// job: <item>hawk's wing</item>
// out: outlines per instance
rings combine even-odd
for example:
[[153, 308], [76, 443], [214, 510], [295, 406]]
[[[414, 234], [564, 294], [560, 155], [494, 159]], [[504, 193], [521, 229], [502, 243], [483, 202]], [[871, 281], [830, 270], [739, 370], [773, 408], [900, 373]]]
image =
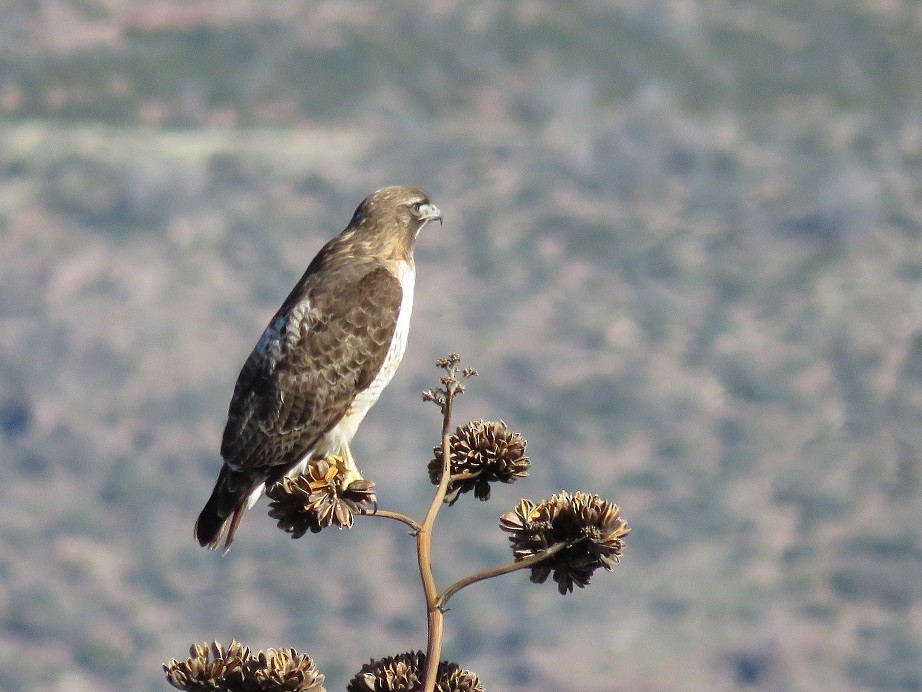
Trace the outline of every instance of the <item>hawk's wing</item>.
[[355, 396], [370, 385], [381, 368], [393, 338], [402, 298], [400, 279], [380, 262], [368, 260], [327, 268], [310, 268], [270, 323], [242, 369], [235, 386], [221, 448], [226, 464], [235, 471], [247, 470], [268, 480], [281, 475], [297, 463], [347, 412]]

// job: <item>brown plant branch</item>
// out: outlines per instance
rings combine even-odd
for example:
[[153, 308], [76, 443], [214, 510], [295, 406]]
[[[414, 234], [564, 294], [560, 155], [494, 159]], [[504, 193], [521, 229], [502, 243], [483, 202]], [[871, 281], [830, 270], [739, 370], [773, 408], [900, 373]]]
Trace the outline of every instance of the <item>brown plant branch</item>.
[[[417, 556], [427, 609], [427, 653], [423, 692], [434, 692], [441, 650], [444, 621], [444, 612], [438, 605], [438, 592], [431, 566], [431, 551], [432, 531], [438, 514], [444, 502], [450, 481], [450, 432], [453, 403], [456, 396], [464, 392], [464, 387], [458, 376], [457, 365], [460, 361], [459, 354], [451, 354], [436, 364], [447, 373], [439, 379], [443, 387], [423, 393], [423, 399], [438, 404], [442, 413], [442, 472], [440, 481], [422, 525], [417, 533]], [[476, 371], [469, 368], [460, 373], [461, 379], [476, 376]]]
[[463, 471], [465, 472], [458, 473], [451, 476], [450, 481], [458, 481], [474, 479], [479, 478], [480, 474], [468, 471]]
[[468, 576], [457, 581], [446, 589], [436, 600], [436, 607], [444, 612], [449, 599], [460, 590], [477, 582], [531, 567], [545, 560], [560, 551], [574, 545], [577, 541], [556, 543], [548, 548], [548, 549], [524, 559], [511, 562], [504, 565], [482, 571]]
[[376, 509], [363, 509], [358, 516], [377, 517], [392, 519], [407, 525], [411, 529], [414, 536], [421, 530], [421, 525], [414, 519], [402, 513], [394, 511], [375, 508]]
[[444, 500], [450, 480], [450, 427], [453, 399], [456, 393], [450, 380], [445, 382], [445, 394], [442, 407], [443, 421], [442, 425], [443, 467], [441, 480], [428, 510], [421, 529], [417, 534], [417, 549], [419, 569], [425, 596], [427, 611], [427, 653], [423, 692], [434, 692], [437, 676], [438, 661], [441, 655], [441, 645], [444, 623], [444, 612], [436, 606], [438, 595], [437, 588], [431, 566], [431, 547], [432, 531], [436, 518]]

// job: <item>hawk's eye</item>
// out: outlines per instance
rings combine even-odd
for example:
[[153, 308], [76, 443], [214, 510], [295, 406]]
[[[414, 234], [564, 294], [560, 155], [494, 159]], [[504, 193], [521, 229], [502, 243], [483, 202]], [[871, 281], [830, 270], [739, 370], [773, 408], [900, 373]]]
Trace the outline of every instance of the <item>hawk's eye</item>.
[[414, 212], [418, 214], [420, 212], [422, 205], [423, 207], [423, 202], [421, 201], [416, 201], [412, 206]]

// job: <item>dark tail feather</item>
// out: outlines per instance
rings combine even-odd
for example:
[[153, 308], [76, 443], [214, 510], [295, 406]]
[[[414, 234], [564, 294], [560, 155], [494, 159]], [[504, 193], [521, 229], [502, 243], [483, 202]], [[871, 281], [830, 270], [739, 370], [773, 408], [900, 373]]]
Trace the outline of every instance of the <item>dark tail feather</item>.
[[247, 507], [248, 498], [256, 486], [248, 474], [236, 472], [224, 466], [220, 473], [211, 496], [199, 516], [194, 528], [194, 536], [201, 546], [216, 549], [220, 543], [225, 527], [230, 523], [224, 543], [225, 553], [229, 548]]

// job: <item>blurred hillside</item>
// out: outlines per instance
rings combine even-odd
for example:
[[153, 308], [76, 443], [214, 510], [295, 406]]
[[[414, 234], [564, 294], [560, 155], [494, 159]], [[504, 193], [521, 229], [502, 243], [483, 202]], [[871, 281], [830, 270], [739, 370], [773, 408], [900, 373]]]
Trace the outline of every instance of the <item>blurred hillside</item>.
[[424, 468], [438, 435], [437, 412], [418, 397], [437, 378], [433, 360], [455, 350], [482, 373], [459, 403], [458, 420], [501, 417], [528, 438], [533, 475], [482, 504], [466, 498], [446, 512], [435, 543], [440, 583], [510, 558], [496, 518], [523, 497], [538, 500], [564, 488], [590, 490], [618, 502], [633, 529], [623, 565], [566, 599], [516, 574], [459, 593], [447, 618], [445, 656], [476, 671], [490, 690], [922, 689], [922, 5], [916, 0], [670, 0], [382, 3], [215, 0], [18, 0], [0, 5], [0, 461], [0, 690], [165, 690], [160, 664], [198, 641], [238, 638], [256, 649], [287, 644], [312, 653], [335, 691], [367, 660], [423, 646], [425, 627], [411, 541], [399, 526], [364, 518], [353, 530], [289, 540], [257, 505], [225, 558], [194, 545], [191, 527], [219, 468], [218, 446], [234, 378], [262, 328], [321, 244], [343, 227], [364, 195], [388, 183], [418, 184], [442, 207], [447, 220], [421, 237], [413, 328], [404, 365], [356, 437], [355, 450], [385, 506], [420, 515], [431, 495]]

